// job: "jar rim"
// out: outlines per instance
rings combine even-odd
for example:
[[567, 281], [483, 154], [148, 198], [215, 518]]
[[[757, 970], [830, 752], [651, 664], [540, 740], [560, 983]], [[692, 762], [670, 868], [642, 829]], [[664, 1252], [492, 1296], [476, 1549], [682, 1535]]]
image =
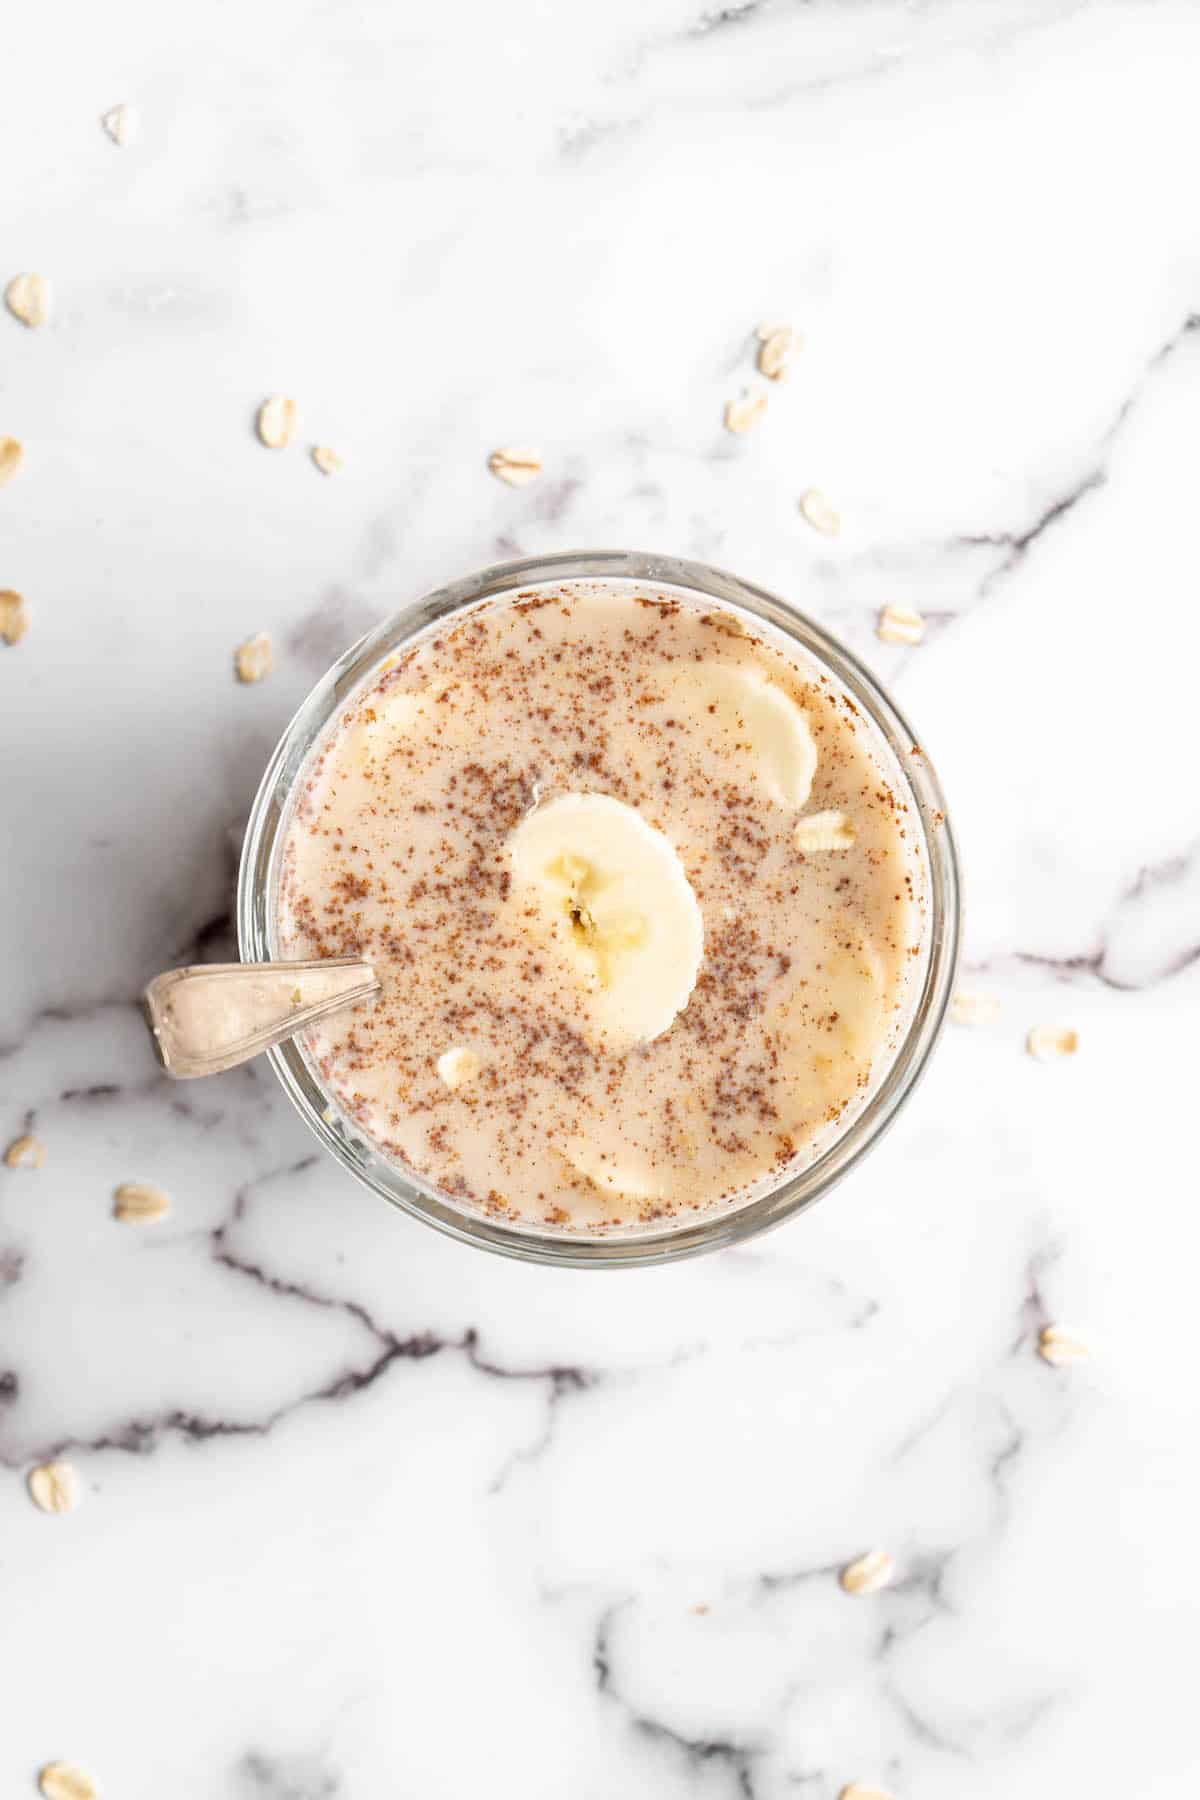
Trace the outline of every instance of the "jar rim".
[[239, 872], [237, 913], [240, 954], [245, 961], [273, 961], [275, 897], [279, 855], [297, 779], [333, 716], [383, 659], [454, 614], [521, 588], [578, 580], [624, 580], [662, 584], [748, 612], [828, 669], [864, 710], [894, 756], [918, 810], [930, 882], [924, 976], [906, 1029], [885, 1072], [851, 1122], [810, 1162], [748, 1200], [630, 1235], [588, 1238], [548, 1226], [497, 1221], [458, 1207], [420, 1176], [390, 1160], [346, 1117], [299, 1044], [291, 1039], [266, 1053], [287, 1095], [327, 1151], [361, 1181], [413, 1216], [463, 1242], [523, 1260], [570, 1267], [631, 1267], [665, 1263], [745, 1240], [807, 1209], [834, 1187], [882, 1137], [922, 1074], [945, 1020], [957, 967], [961, 911], [960, 863], [940, 784], [927, 755], [889, 695], [854, 654], [789, 602], [732, 574], [689, 559], [651, 553], [603, 550], [558, 553], [495, 564], [438, 588], [396, 612], [353, 644], [314, 686], [284, 731], [264, 773], [248, 819]]

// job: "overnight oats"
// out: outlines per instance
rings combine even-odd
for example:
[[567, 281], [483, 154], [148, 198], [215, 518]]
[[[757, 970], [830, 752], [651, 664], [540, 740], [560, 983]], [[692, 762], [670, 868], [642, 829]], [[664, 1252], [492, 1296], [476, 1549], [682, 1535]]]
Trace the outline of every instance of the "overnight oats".
[[383, 984], [378, 999], [331, 1016], [304, 1034], [301, 1055], [314, 1080], [374, 1160], [418, 1179], [442, 1210], [519, 1233], [592, 1239], [675, 1232], [736, 1213], [810, 1169], [855, 1126], [895, 1064], [928, 983], [932, 929], [928, 815], [893, 742], [830, 666], [753, 614], [675, 582], [585, 577], [514, 586], [454, 609], [370, 665], [328, 714], [295, 775], [278, 823], [271, 907], [272, 954], [287, 959], [364, 956]]

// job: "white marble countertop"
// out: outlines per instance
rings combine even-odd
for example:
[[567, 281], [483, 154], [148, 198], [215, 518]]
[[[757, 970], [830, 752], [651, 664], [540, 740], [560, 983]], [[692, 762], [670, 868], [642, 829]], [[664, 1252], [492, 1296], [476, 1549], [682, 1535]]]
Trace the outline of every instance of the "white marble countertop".
[[[0, 585], [27, 596], [29, 634], [0, 655], [3, 832], [0, 1139], [32, 1130], [48, 1151], [41, 1171], [0, 1171], [0, 1787], [20, 1796], [54, 1758], [80, 1762], [113, 1800], [357, 1800], [357, 1796], [826, 1800], [857, 1779], [909, 1800], [1171, 1800], [1200, 1783], [1192, 1665], [1200, 1612], [1190, 1558], [1200, 1481], [1193, 1314], [1196, 1184], [1190, 1140], [1200, 968], [1200, 826], [1191, 688], [1200, 644], [1195, 500], [1200, 383], [1199, 12], [1187, 3], [644, 1], [162, 7], [118, 0], [97, 8], [27, 10], [7, 34], [3, 277], [36, 270], [53, 282], [53, 317], [37, 332], [0, 313], [0, 431], [25, 443], [25, 466], [0, 495]], [[536, 1270], [467, 1251], [394, 1213], [320, 1156], [263, 1066], [181, 1089], [157, 1074], [134, 999], [150, 973], [226, 947], [236, 840], [269, 748], [311, 681], [363, 628], [439, 581], [507, 555], [600, 544], [672, 551], [718, 562], [781, 592], [834, 628], [892, 685], [941, 769], [963, 844], [969, 887], [966, 982], [1001, 1001], [995, 1024], [952, 1031], [888, 1143], [825, 1206], [751, 1246], [667, 1270], [609, 1277]], [[753, 435], [722, 432], [764, 315], [795, 322], [807, 348]], [[55, 1453], [79, 1470], [78, 1509], [50, 1518], [29, 1503], [27, 1469]], [[113, 1186], [135, 1178], [170, 1190], [172, 1216], [141, 1230], [112, 1219]], [[296, 396], [302, 428], [286, 455], [254, 441], [254, 408], [273, 390]], [[892, 1588], [850, 1600], [836, 1571], [876, 1545], [897, 1559]], [[1048, 1319], [1087, 1331], [1091, 1361], [1055, 1370], [1035, 1353]], [[518, 492], [486, 474], [490, 450], [540, 446], [544, 477]], [[277, 645], [271, 679], [238, 687], [231, 651], [260, 629]], [[874, 621], [888, 602], [929, 616], [919, 648], [879, 643]], [[1077, 1028], [1076, 1057], [1039, 1065], [1022, 1047], [1036, 1023]], [[813, 483], [841, 509], [841, 538], [817, 538], [795, 507]], [[137, 109], [137, 138], [118, 149], [97, 122], [119, 100]], [[306, 458], [314, 442], [346, 457], [329, 481]]]

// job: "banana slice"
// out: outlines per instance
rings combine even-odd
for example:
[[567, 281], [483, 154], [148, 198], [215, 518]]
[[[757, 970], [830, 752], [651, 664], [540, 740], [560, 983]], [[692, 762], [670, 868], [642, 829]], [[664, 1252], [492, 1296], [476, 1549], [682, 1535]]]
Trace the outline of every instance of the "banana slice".
[[331, 776], [342, 792], [356, 796], [365, 804], [369, 798], [366, 783], [377, 777], [387, 778], [390, 774], [389, 759], [404, 741], [414, 742], [422, 729], [427, 729], [435, 711], [433, 699], [425, 690], [396, 692], [368, 697], [343, 732]]
[[641, 1163], [628, 1155], [622, 1160], [600, 1149], [596, 1144], [581, 1137], [575, 1137], [567, 1143], [564, 1153], [569, 1164], [601, 1191], [625, 1198], [646, 1202], [662, 1199], [667, 1191], [661, 1175], [655, 1172], [648, 1162]]
[[424, 690], [395, 692], [376, 697], [363, 707], [356, 721], [347, 731], [344, 738], [346, 763], [352, 767], [368, 768], [385, 760], [403, 738], [412, 738], [427, 712], [432, 713], [433, 699]]
[[670, 841], [629, 806], [608, 795], [567, 794], [531, 812], [512, 835], [510, 846], [517, 885], [536, 894], [539, 906], [589, 994], [594, 1017], [602, 1028], [630, 1039], [648, 1041], [664, 1033], [691, 996], [704, 950], [701, 911], [681, 862]]
[[886, 978], [881, 955], [848, 913], [839, 916], [830, 940], [803, 965], [793, 964], [794, 984], [775, 1008], [769, 1025], [780, 1059], [790, 1077], [795, 1110], [788, 1122], [790, 1130], [807, 1132], [835, 1116], [864, 1089], [870, 1079], [875, 1053], [886, 1033]]
[[723, 663], [701, 663], [679, 670], [674, 683], [674, 698], [694, 722], [700, 722], [715, 757], [748, 760], [773, 797], [789, 807], [801, 807], [808, 799], [819, 758], [806, 711], [783, 690], [755, 668]]

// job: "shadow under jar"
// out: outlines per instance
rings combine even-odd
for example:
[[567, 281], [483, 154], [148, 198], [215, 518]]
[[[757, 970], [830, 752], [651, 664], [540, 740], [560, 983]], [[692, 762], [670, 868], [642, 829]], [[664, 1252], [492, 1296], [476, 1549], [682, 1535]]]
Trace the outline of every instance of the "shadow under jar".
[[329, 1153], [399, 1207], [463, 1241], [528, 1260], [588, 1267], [660, 1263], [745, 1239], [815, 1202], [879, 1139], [918, 1080], [943, 1024], [957, 960], [960, 880], [941, 790], [922, 746], [884, 692], [848, 651], [785, 602], [725, 572], [682, 559], [626, 552], [582, 552], [501, 564], [436, 591], [364, 637], [319, 682], [282, 736], [252, 808], [239, 877], [239, 941], [245, 961], [361, 953], [375, 965], [382, 995], [268, 1052], [286, 1092]]

